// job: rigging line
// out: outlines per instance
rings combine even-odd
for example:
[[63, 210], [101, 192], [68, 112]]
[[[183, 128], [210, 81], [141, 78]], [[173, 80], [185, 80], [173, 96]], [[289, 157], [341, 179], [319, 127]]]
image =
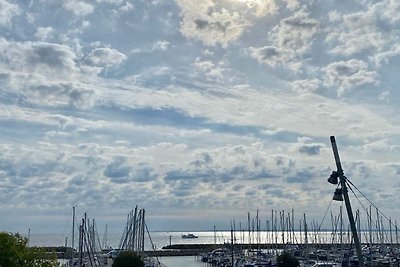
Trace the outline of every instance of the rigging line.
[[[364, 207], [360, 200], [353, 190], [351, 186], [348, 183], [348, 186], [358, 201], [359, 203], [367, 214], [372, 224], [375, 228], [375, 229], [379, 231], [379, 223], [375, 223], [372, 219], [372, 214], [369, 214], [368, 210]], [[379, 209], [374, 206], [378, 212], [382, 214], [384, 217], [384, 214], [383, 213], [379, 211]], [[393, 225], [390, 219], [388, 219], [385, 217], [388, 221], [389, 222]], [[362, 193], [358, 190], [358, 192]], [[370, 203], [372, 204], [371, 201]]]
[[[102, 249], [102, 244], [101, 244], [99, 236], [96, 222], [94, 221], [93, 223], [95, 231], [94, 229], [94, 231], [95, 237], [92, 237], [95, 239], [95, 243], [97, 241], [99, 246], [100, 251], [102, 251], [103, 247]], [[97, 237], [97, 240], [96, 239]]]
[[[153, 250], [154, 251], [156, 250], [155, 246], [150, 235], [150, 233], [146, 222], [145, 221], [145, 226], [149, 239], [150, 242]], [[158, 263], [159, 265], [160, 263], [160, 262], [157, 256], [156, 259]]]
[[[379, 225], [372, 220], [372, 214], [369, 214], [368, 210], [364, 207], [360, 200], [353, 190], [351, 186], [348, 183], [348, 187], [352, 192], [358, 201], [359, 203], [367, 214], [371, 222], [375, 227], [376, 230], [378, 230], [379, 226]], [[376, 208], [378, 212], [380, 212], [382, 214], [379, 210], [379, 209]], [[391, 223], [391, 220], [387, 219], [389, 223], [390, 221]], [[361, 193], [360, 190], [359, 192]]]
[[[318, 231], [322, 230], [321, 229], [322, 223], [323, 223], [328, 212], [330, 208], [333, 201], [333, 198], [331, 198], [330, 202], [326, 210], [322, 220], [318, 228]], [[339, 183], [337, 186], [338, 189], [339, 185]]]
[[397, 228], [385, 214], [373, 203], [355, 186], [349, 179], [345, 179], [364, 197], [376, 210], [378, 210], [379, 213], [388, 221], [389, 221], [392, 226], [395, 226], [396, 230]]
[[372, 217], [372, 216], [364, 206], [358, 197], [355, 193], [352, 188], [352, 185], [351, 187], [348, 183], [347, 185], [348, 187], [353, 194], [356, 198], [361, 206], [367, 214], [368, 215], [368, 219], [370, 219], [375, 226], [377, 230], [377, 226], [378, 227], [375, 222], [373, 222]]

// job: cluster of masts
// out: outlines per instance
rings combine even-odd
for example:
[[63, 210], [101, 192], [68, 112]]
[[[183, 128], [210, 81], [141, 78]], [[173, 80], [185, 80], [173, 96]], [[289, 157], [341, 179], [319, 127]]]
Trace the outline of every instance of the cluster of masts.
[[126, 251], [145, 252], [145, 235], [148, 234], [149, 239], [153, 248], [154, 248], [154, 244], [152, 242], [148, 229], [145, 219], [145, 210], [143, 209], [138, 210], [138, 206], [136, 206], [135, 209], [128, 213], [126, 226], [125, 226], [118, 249], [121, 251]]
[[[69, 266], [86, 267], [103, 267], [107, 265], [108, 257], [115, 257], [120, 253], [124, 251], [131, 251], [142, 257], [146, 264], [146, 266], [159, 266], [160, 264], [159, 259], [147, 258], [145, 254], [145, 236], [147, 233], [153, 249], [155, 247], [151, 239], [145, 218], [145, 209], [138, 209], [137, 205], [135, 209], [129, 212], [127, 218], [127, 222], [122, 235], [118, 248], [111, 251], [107, 248], [107, 224], [105, 235], [102, 242], [100, 242], [95, 221], [94, 219], [91, 220], [87, 218], [87, 214], [85, 213], [83, 218], [79, 225], [79, 241], [77, 259], [73, 249], [72, 250]], [[75, 207], [73, 207], [73, 220], [72, 243], [72, 247], [74, 249], [75, 223]], [[107, 255], [101, 254], [105, 251], [109, 252]]]
[[[343, 206], [340, 206], [338, 214], [331, 210], [330, 213], [331, 221], [326, 223], [313, 220], [307, 222], [306, 214], [302, 214], [301, 219], [296, 219], [294, 209], [288, 212], [284, 210], [280, 211], [275, 210], [271, 210], [270, 217], [262, 219], [257, 209], [255, 216], [251, 216], [249, 211], [247, 214], [247, 223], [232, 221], [231, 226], [233, 237], [227, 240], [223, 239], [225, 243], [231, 243], [232, 239], [237, 244], [247, 244], [253, 247], [258, 244], [268, 244], [271, 248], [275, 244], [280, 248], [284, 244], [307, 244], [311, 245], [326, 244], [336, 245], [353, 243], [351, 230], [343, 215]], [[363, 217], [360, 210], [356, 210], [355, 215], [355, 220], [358, 235], [362, 244], [393, 244], [400, 245], [400, 241], [399, 230], [396, 222], [394, 223], [390, 220], [385, 220], [383, 216], [376, 209], [376, 218], [370, 215], [374, 213], [371, 206], [370, 211], [364, 215], [367, 220], [362, 225]], [[221, 243], [220, 238], [214, 226], [214, 244]]]
[[88, 218], [86, 212], [79, 226], [79, 238], [78, 261], [78, 266], [83, 266], [85, 261], [89, 266], [94, 267], [101, 267], [103, 266], [102, 262], [98, 260], [98, 255], [100, 252], [96, 248], [96, 240], [100, 246], [99, 238], [98, 237], [95, 224], [95, 220], [93, 218], [92, 224]]

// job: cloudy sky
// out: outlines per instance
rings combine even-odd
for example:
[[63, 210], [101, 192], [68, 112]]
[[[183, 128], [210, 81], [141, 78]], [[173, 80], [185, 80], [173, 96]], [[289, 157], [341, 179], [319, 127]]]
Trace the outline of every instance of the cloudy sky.
[[[398, 86], [400, 79], [400, 2], [394, 0], [87, 0], [0, 0], [0, 230], [27, 232], [28, 227], [34, 232], [59, 232], [71, 215], [72, 206], [77, 206], [77, 217], [86, 211], [102, 225], [108, 223], [116, 233], [123, 227], [126, 215], [136, 205], [146, 209], [150, 230], [173, 230], [227, 228], [232, 219], [246, 221], [247, 212], [255, 213], [258, 208], [262, 217], [267, 220], [272, 210], [294, 210], [299, 217], [305, 212], [310, 219], [321, 220], [330, 202], [335, 187], [325, 181], [335, 167], [329, 137], [335, 134], [346, 175], [360, 191], [393, 220], [399, 218], [400, 128], [400, 93]], [[336, 212], [339, 204], [333, 202], [332, 209]], [[358, 199], [352, 198], [356, 210]]]

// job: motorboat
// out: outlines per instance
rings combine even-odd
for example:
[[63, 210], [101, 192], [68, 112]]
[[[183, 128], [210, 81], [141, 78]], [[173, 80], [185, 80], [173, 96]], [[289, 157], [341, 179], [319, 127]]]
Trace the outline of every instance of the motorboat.
[[199, 237], [191, 233], [187, 233], [189, 234], [184, 234], [180, 237], [189, 239], [192, 238], [197, 238]]

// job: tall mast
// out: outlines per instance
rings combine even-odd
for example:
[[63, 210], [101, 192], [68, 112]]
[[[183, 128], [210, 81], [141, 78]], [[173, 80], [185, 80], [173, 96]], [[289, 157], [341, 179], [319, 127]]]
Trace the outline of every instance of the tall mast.
[[29, 227], [28, 232], [27, 245], [29, 248], [30, 238], [31, 230]]
[[348, 216], [351, 229], [357, 254], [358, 262], [358, 266], [363, 267], [364, 267], [364, 262], [359, 238], [357, 232], [350, 202], [346, 183], [347, 179], [344, 175], [340, 160], [335, 138], [334, 136], [331, 136], [330, 139], [332, 146], [334, 156], [337, 168], [337, 172], [332, 174], [337, 176], [339, 178], [342, 191]]
[[[73, 206], [72, 223], [72, 237], [71, 244], [72, 248], [71, 257], [71, 261], [72, 261], [73, 261], [74, 255], [74, 245], [75, 229], [75, 210], [76, 206]], [[72, 263], [73, 263], [73, 262], [70, 262]]]
[[105, 226], [105, 233], [103, 241], [103, 248], [105, 248], [106, 250], [107, 246], [107, 223]]

